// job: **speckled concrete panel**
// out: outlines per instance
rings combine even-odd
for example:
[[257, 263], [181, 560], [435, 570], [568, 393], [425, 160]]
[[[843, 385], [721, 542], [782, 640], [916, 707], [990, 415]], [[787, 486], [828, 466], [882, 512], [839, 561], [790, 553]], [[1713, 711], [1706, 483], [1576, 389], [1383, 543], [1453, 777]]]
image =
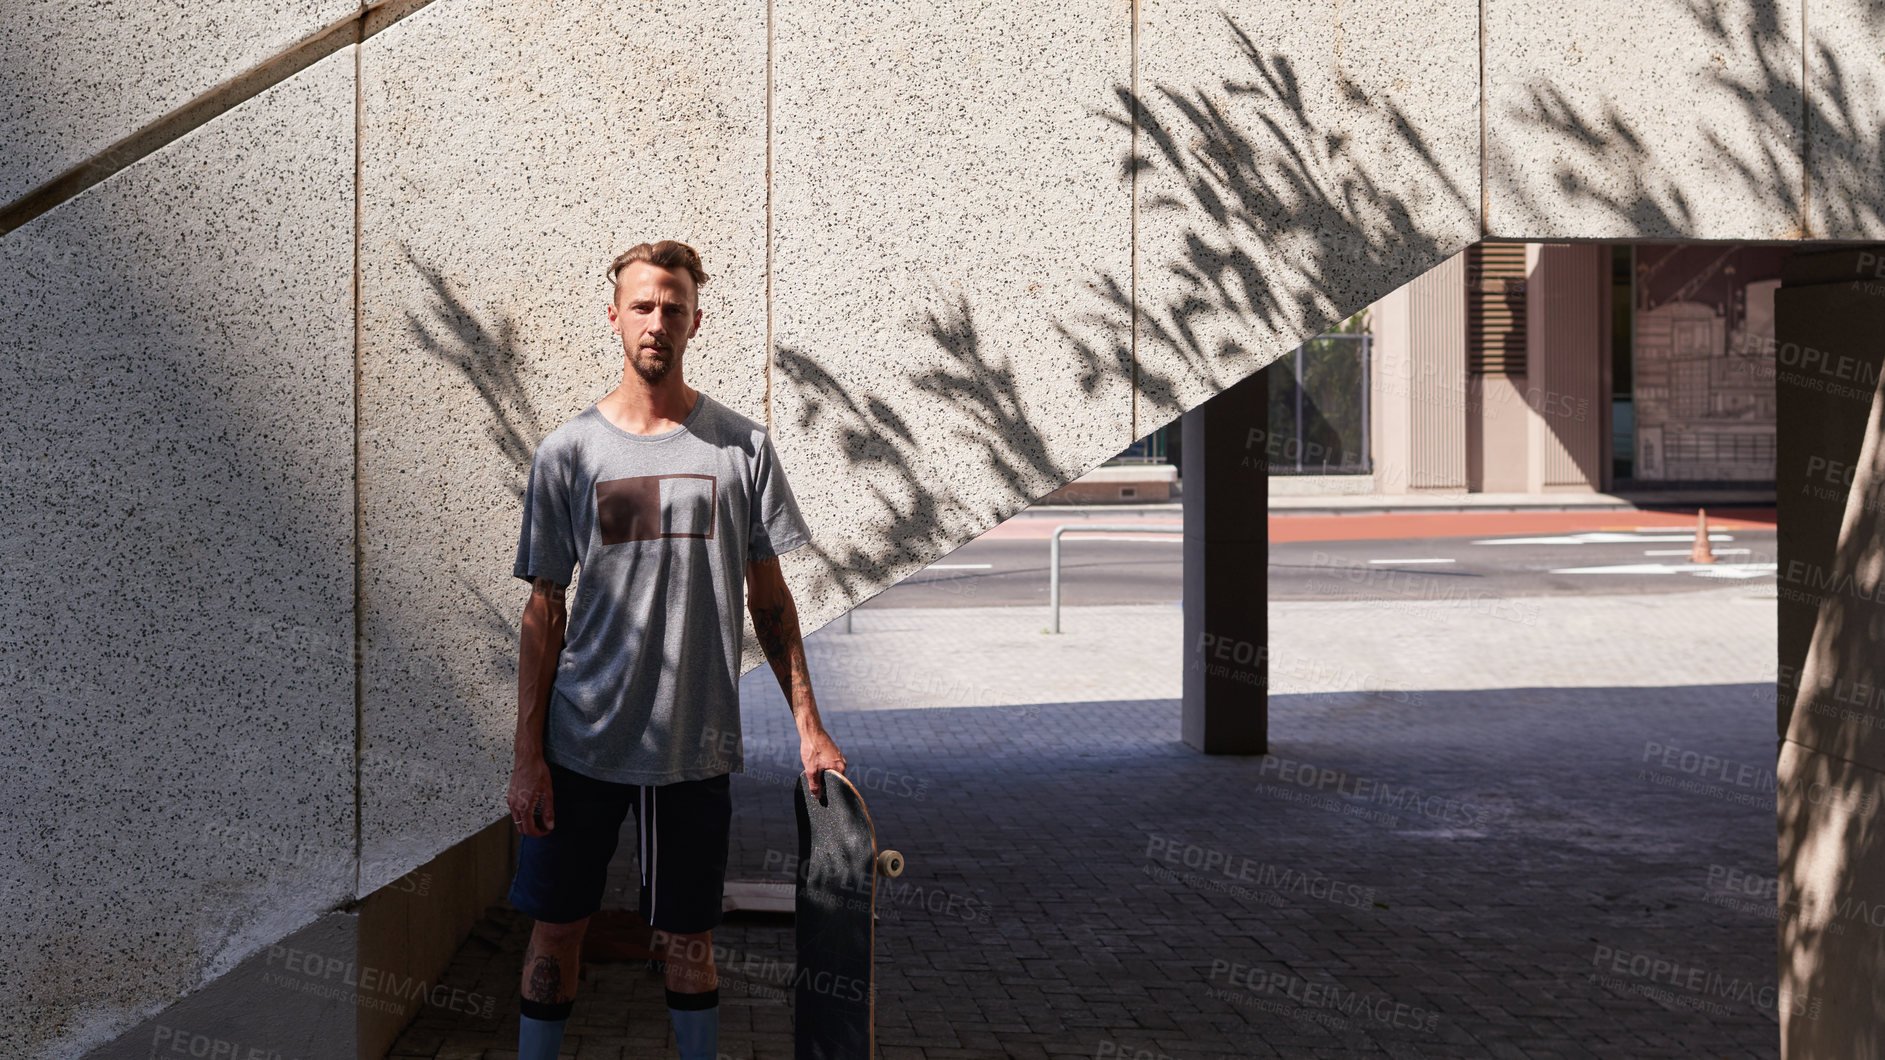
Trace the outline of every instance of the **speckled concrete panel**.
[[653, 6], [473, 0], [429, 6], [364, 44], [362, 412], [365, 624], [364, 890], [381, 885], [503, 815], [515, 724], [516, 623], [528, 590], [511, 575], [529, 461], [541, 437], [620, 383], [622, 352], [605, 319], [607, 265], [617, 252], [645, 239], [680, 238], [700, 249], [711, 281], [702, 290], [703, 325], [685, 355], [689, 383], [763, 422], [765, 383], [765, 0]]
[[1009, 8], [972, 2], [775, 0], [773, 434], [814, 534], [813, 544], [786, 559], [809, 630], [1131, 443], [1129, 343], [1112, 322], [1108, 287], [1130, 273], [1130, 199], [1118, 176], [1130, 139], [1108, 114], [1130, 77], [1130, 9], [1126, 0], [1039, 7], [1017, 18]]
[[1807, 12], [1809, 88], [1808, 148], [1810, 234], [1819, 239], [1885, 239], [1885, 116], [1885, 7], [1874, 0], [1811, 0]]
[[1218, 4], [1212, 0], [1148, 0], [1142, 5], [1139, 50], [1138, 302], [1139, 419], [1142, 430], [1161, 424], [1440, 263], [1478, 237], [1478, 6], [1470, 0], [1371, 0], [1361, 3]]
[[0, 240], [0, 271], [10, 278], [0, 317], [1, 578], [11, 599], [0, 615], [0, 679], [12, 718], [0, 733], [10, 811], [0, 818], [0, 847], [21, 854], [9, 862], [8, 913], [0, 928], [0, 1056], [76, 1055], [346, 899], [353, 883], [352, 450], [352, 56], [335, 54]]
[[1620, 4], [1604, 0], [1487, 0], [1486, 47], [1488, 228], [1500, 238], [1795, 238], [1802, 229], [1799, 0], [1730, 0], [1718, 5], [1659, 0]]
[[212, 5], [171, 0], [108, 0], [78, 4], [65, 0], [10, 0], [0, 7], [0, 150], [0, 203], [8, 202], [226, 79], [260, 63], [312, 33], [358, 9], [359, 0], [222, 0]]

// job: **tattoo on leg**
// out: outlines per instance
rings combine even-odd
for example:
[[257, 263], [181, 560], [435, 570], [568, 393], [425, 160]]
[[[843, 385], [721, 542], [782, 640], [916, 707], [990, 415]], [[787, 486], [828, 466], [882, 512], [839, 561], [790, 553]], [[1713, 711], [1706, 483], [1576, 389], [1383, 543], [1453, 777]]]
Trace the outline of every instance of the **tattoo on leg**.
[[556, 957], [549, 955], [538, 955], [530, 965], [526, 996], [533, 1001], [547, 1003], [556, 1003], [564, 999], [560, 997], [561, 985], [561, 974], [560, 965]]

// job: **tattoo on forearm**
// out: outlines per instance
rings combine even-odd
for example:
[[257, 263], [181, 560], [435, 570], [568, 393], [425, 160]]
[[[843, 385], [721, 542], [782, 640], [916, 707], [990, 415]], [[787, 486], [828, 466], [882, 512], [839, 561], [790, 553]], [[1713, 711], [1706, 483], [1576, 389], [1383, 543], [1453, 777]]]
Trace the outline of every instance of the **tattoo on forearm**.
[[768, 660], [777, 660], [789, 652], [789, 645], [786, 630], [786, 607], [780, 603], [766, 606], [755, 606], [752, 610], [756, 634]]
[[795, 611], [788, 602], [755, 605], [751, 607], [756, 635], [791, 709], [795, 715], [812, 703], [808, 669]]

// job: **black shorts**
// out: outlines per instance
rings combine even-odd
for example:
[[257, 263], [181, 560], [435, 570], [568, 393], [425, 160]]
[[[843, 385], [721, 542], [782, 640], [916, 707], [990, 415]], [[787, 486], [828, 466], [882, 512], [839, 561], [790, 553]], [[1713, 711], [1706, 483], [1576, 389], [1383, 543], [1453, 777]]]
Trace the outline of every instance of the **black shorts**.
[[615, 852], [622, 823], [632, 809], [635, 816], [641, 880], [639, 895], [641, 913], [654, 929], [685, 935], [709, 930], [721, 921], [731, 813], [729, 774], [656, 787], [600, 781], [550, 762], [555, 826], [546, 837], [522, 836], [517, 870], [508, 897], [513, 906], [533, 919], [550, 923], [568, 923], [589, 917], [600, 908], [609, 864]]

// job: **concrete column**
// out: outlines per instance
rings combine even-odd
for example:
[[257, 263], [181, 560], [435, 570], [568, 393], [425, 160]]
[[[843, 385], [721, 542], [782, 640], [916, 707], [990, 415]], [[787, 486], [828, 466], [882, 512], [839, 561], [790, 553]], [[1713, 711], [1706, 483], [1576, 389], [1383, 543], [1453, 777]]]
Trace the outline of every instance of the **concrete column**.
[[1885, 800], [1885, 654], [1878, 649], [1885, 614], [1885, 393], [1879, 386], [1885, 352], [1885, 246], [1799, 254], [1787, 266], [1776, 299], [1776, 363], [1779, 602], [1778, 721], [1781, 738], [1776, 774], [1778, 829], [1778, 1005], [1782, 1055], [1794, 1060], [1876, 1054], [1878, 1039], [1876, 983], [1885, 971], [1877, 918], [1869, 919], [1885, 902], [1885, 832], [1878, 827]]
[[1182, 428], [1184, 531], [1184, 653], [1182, 739], [1207, 754], [1263, 754], [1267, 748], [1267, 454], [1280, 454], [1281, 446], [1269, 444], [1267, 425], [1267, 370], [1259, 370], [1184, 414]]
[[1528, 248], [1528, 368], [1523, 400], [1527, 422], [1527, 492], [1593, 492], [1602, 482], [1604, 338], [1610, 323], [1603, 311], [1603, 289], [1607, 280], [1608, 244], [1535, 244]]

